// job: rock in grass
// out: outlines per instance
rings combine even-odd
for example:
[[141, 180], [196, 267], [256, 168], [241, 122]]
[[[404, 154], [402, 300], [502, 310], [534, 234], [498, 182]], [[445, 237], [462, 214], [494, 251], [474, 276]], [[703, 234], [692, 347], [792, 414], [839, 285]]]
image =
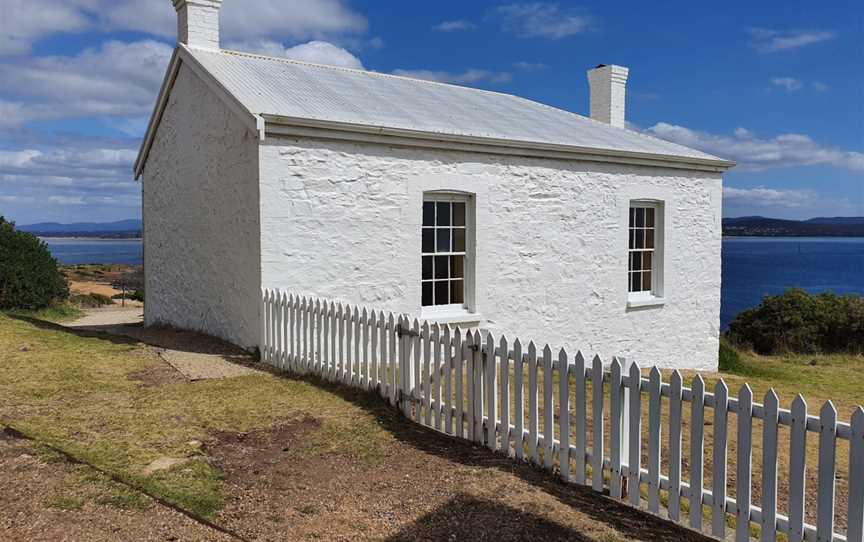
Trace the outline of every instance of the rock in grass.
[[143, 474], [148, 476], [156, 472], [169, 469], [175, 466], [186, 462], [188, 459], [165, 457], [160, 457], [152, 462], [143, 469]]

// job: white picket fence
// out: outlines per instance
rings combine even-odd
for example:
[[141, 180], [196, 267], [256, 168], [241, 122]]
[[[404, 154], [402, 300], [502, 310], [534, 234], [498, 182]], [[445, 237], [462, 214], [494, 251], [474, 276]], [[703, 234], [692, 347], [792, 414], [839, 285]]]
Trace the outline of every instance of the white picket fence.
[[[749, 541], [751, 524], [760, 526], [761, 541], [774, 541], [781, 532], [791, 541], [864, 541], [864, 409], [857, 407], [850, 424], [837, 421], [837, 411], [829, 400], [817, 416], [809, 415], [806, 402], [799, 394], [789, 410], [781, 408], [773, 389], [766, 394], [763, 404], [754, 403], [750, 385], [744, 385], [735, 399], [722, 379], [710, 394], [698, 375], [690, 388], [684, 387], [681, 375], [676, 370], [667, 384], [656, 366], [645, 379], [635, 362], [625, 375], [617, 358], [606, 367], [598, 356], [587, 362], [579, 352], [572, 359], [563, 349], [555, 357], [547, 344], [540, 352], [534, 344], [460, 329], [339, 303], [267, 290], [262, 293], [261, 359], [277, 368], [300, 374], [309, 373], [366, 390], [375, 390], [415, 422], [559, 472], [563, 480], [586, 485], [638, 507], [642, 505], [641, 487], [647, 491], [647, 510], [660, 515], [662, 491], [669, 520], [682, 521], [682, 499], [689, 503], [688, 526], [703, 532], [703, 505], [711, 508], [711, 535], [726, 538], [728, 516], [735, 518], [735, 540]], [[846, 534], [835, 532], [835, 481], [837, 439], [849, 440], [848, 515]], [[816, 525], [805, 523], [806, 441], [810, 432], [819, 441]], [[789, 427], [788, 514], [778, 512], [778, 429]], [[753, 420], [762, 420], [762, 459], [761, 504], [751, 500]], [[735, 498], [728, 496], [727, 445], [730, 412], [736, 416]], [[711, 488], [704, 487], [707, 409], [713, 417]], [[689, 470], [682, 470], [683, 409], [690, 408]], [[642, 466], [642, 398], [647, 398], [647, 464]], [[668, 438], [667, 472], [661, 472], [662, 438]], [[662, 426], [661, 409], [664, 399], [668, 402], [668, 426]], [[607, 423], [611, 434], [603, 438]]]

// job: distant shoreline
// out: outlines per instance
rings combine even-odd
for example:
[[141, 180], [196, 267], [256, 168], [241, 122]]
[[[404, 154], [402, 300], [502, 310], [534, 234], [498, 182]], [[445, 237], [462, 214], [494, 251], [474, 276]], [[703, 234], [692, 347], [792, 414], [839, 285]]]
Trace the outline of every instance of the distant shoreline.
[[44, 240], [60, 240], [91, 241], [143, 241], [143, 238], [139, 237], [100, 237], [78, 236], [73, 237], [71, 236], [49, 236], [37, 235], [38, 238]]

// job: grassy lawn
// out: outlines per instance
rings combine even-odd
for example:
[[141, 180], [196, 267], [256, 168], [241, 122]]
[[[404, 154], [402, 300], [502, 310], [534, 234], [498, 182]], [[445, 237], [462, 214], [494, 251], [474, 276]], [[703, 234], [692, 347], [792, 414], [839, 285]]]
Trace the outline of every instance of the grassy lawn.
[[55, 323], [72, 321], [82, 317], [84, 313], [81, 309], [72, 303], [64, 302], [53, 304], [47, 308], [36, 310], [26, 310], [10, 311], [6, 313], [9, 316], [16, 316]]
[[[754, 402], [763, 403], [765, 394], [771, 388], [779, 396], [781, 408], [789, 408], [797, 393], [803, 394], [808, 406], [808, 414], [817, 416], [824, 403], [830, 400], [838, 411], [838, 420], [848, 423], [855, 408], [864, 403], [864, 381], [860, 376], [864, 370], [864, 357], [851, 355], [793, 355], [762, 356], [747, 352], [738, 352], [738, 361], [716, 375], [702, 375], [706, 382], [706, 391], [712, 391], [721, 376], [729, 388], [730, 397], [736, 397], [744, 384], [748, 383], [753, 390]], [[848, 493], [849, 457], [849, 442], [838, 439], [836, 453], [836, 492], [835, 531], [845, 532]], [[805, 507], [805, 515], [809, 523], [815, 524], [818, 453], [818, 435], [807, 432], [807, 473]], [[778, 436], [778, 505], [781, 513], [787, 514], [790, 429], [781, 426]], [[761, 420], [753, 420], [752, 475], [752, 501], [758, 505], [761, 499], [762, 479], [762, 437], [763, 425]], [[736, 416], [730, 413], [728, 458], [730, 483], [727, 490], [730, 497], [735, 495], [735, 471], [737, 447]], [[706, 427], [706, 462], [705, 487], [710, 488], [711, 444], [714, 427]], [[686, 407], [684, 413], [685, 430], [683, 441], [683, 450], [686, 480], [687, 474], [689, 442], [688, 433], [690, 417]], [[689, 385], [693, 372], [685, 372], [685, 385]], [[664, 401], [664, 421], [668, 413], [668, 402]], [[664, 381], [668, 381], [669, 372], [664, 372]], [[664, 443], [664, 458], [668, 446]]]
[[[313, 412], [322, 425], [309, 436], [311, 449], [323, 452], [332, 446], [368, 462], [375, 462], [390, 437], [378, 426], [375, 417], [353, 407], [345, 400], [306, 383], [283, 379], [267, 374], [200, 382], [190, 386], [185, 382], [143, 387], [135, 376], [162, 362], [136, 345], [119, 339], [85, 337], [0, 314], [0, 413], [0, 421], [38, 442], [55, 448], [198, 515], [210, 518], [223, 503], [221, 474], [205, 460], [195, 442], [205, 440], [214, 432], [249, 432]], [[187, 460], [182, 465], [146, 476], [143, 472], [146, 466], [162, 456]], [[72, 507], [74, 502], [59, 501], [53, 506]]]
[[[366, 402], [378, 404], [377, 400], [354, 392], [337, 392], [310, 383], [263, 374], [190, 383], [171, 379], [155, 384], [142, 377], [164, 365], [159, 358], [139, 344], [105, 336], [85, 336], [48, 324], [0, 314], [0, 423], [16, 429], [38, 443], [53, 447], [122, 481], [204, 518], [217, 518], [228, 504], [230, 481], [200, 444], [223, 434], [246, 435], [284, 424], [304, 424], [312, 415], [316, 422], [302, 433], [302, 458], [314, 457], [325, 466], [335, 460], [350, 472], [376, 473], [373, 477], [404, 476], [392, 466], [393, 457], [405, 460], [402, 466], [412, 477], [430, 458], [400, 443], [393, 426], [384, 424], [374, 408], [357, 408]], [[842, 420], [847, 421], [855, 405], [864, 402], [864, 386], [860, 377], [864, 368], [864, 358], [852, 356], [785, 356], [763, 357], [741, 352], [737, 361], [724, 372], [704, 375], [710, 391], [717, 380], [724, 377], [734, 397], [743, 383], [749, 382], [759, 403], [767, 390], [774, 387], [787, 409], [796, 392], [805, 395], [813, 415], [825, 400], [832, 399]], [[81, 475], [76, 483], [97, 489], [61, 495], [44, 505], [50, 509], [74, 511], [86, 506], [91, 493], [95, 502], [135, 509], [150, 502], [122, 485], [112, 485], [99, 475]], [[838, 446], [838, 524], [843, 526], [848, 465], [848, 444]], [[500, 496], [500, 487], [513, 487], [513, 480], [484, 469], [483, 490], [510, 503], [512, 496]], [[309, 491], [303, 476], [322, 472], [317, 463], [300, 473], [287, 476], [288, 488], [275, 494], [305, 494]], [[778, 462], [781, 510], [785, 507], [785, 491], [788, 466], [788, 432], [781, 431], [781, 456]], [[761, 467], [761, 424], [754, 421], [754, 502], [758, 503]], [[317, 516], [315, 510], [328, 510], [330, 494], [324, 485], [320, 490], [324, 504], [304, 504], [294, 511], [301, 521]], [[816, 438], [808, 434], [808, 491], [815, 489]], [[148, 475], [144, 469], [155, 460], [166, 457], [184, 460], [179, 465]], [[735, 451], [735, 416], [730, 414], [729, 472], [734, 475]], [[480, 471], [443, 462], [442, 466], [473, 482]], [[689, 409], [685, 408], [684, 453], [684, 479], [688, 479]], [[424, 483], [439, 496], [457, 486], [436, 478]], [[384, 497], [376, 487], [388, 487], [388, 498], [403, 499], [402, 492], [393, 481], [366, 489]], [[706, 488], [710, 488], [711, 426], [706, 427]], [[349, 510], [341, 520], [348, 530], [354, 524]], [[347, 481], [342, 491], [352, 491], [365, 485]], [[811, 523], [815, 509], [811, 495], [807, 506]], [[36, 315], [61, 320], [63, 312]], [[689, 386], [694, 373], [685, 372], [685, 385]], [[349, 466], [336, 457], [351, 457]], [[729, 485], [729, 495], [734, 495], [734, 478]], [[580, 528], [597, 523], [586, 519]], [[446, 530], [449, 520], [443, 519], [441, 529]], [[668, 414], [668, 403], [663, 403], [664, 417]], [[664, 460], [668, 442], [664, 433]], [[524, 495], [537, 495], [529, 487]], [[543, 399], [540, 395], [541, 427]]]

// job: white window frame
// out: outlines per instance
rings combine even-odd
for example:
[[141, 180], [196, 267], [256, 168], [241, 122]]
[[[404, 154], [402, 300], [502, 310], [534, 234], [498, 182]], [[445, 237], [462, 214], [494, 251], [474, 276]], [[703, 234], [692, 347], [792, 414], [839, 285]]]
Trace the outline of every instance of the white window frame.
[[[448, 319], [461, 320], [466, 316], [473, 314], [475, 287], [475, 248], [476, 232], [474, 198], [472, 194], [461, 192], [460, 191], [427, 191], [423, 193], [422, 202], [437, 202], [464, 203], [466, 212], [465, 221], [465, 254], [463, 284], [463, 303], [441, 305], [423, 306], [420, 299], [421, 318], [442, 322]], [[421, 220], [420, 232], [422, 235], [422, 205], [420, 206]], [[423, 280], [421, 276], [421, 297]], [[421, 247], [421, 256], [430, 254], [423, 253]]]
[[[635, 308], [665, 305], [664, 288], [665, 207], [663, 200], [645, 199], [630, 200], [626, 215], [628, 220], [625, 225], [627, 229], [627, 256], [626, 261], [627, 271], [626, 275], [627, 303], [628, 308]], [[629, 244], [630, 225], [629, 221], [630, 211], [634, 208], [647, 208], [654, 209], [654, 244], [651, 273], [651, 291], [630, 292], [630, 258], [631, 250]]]

